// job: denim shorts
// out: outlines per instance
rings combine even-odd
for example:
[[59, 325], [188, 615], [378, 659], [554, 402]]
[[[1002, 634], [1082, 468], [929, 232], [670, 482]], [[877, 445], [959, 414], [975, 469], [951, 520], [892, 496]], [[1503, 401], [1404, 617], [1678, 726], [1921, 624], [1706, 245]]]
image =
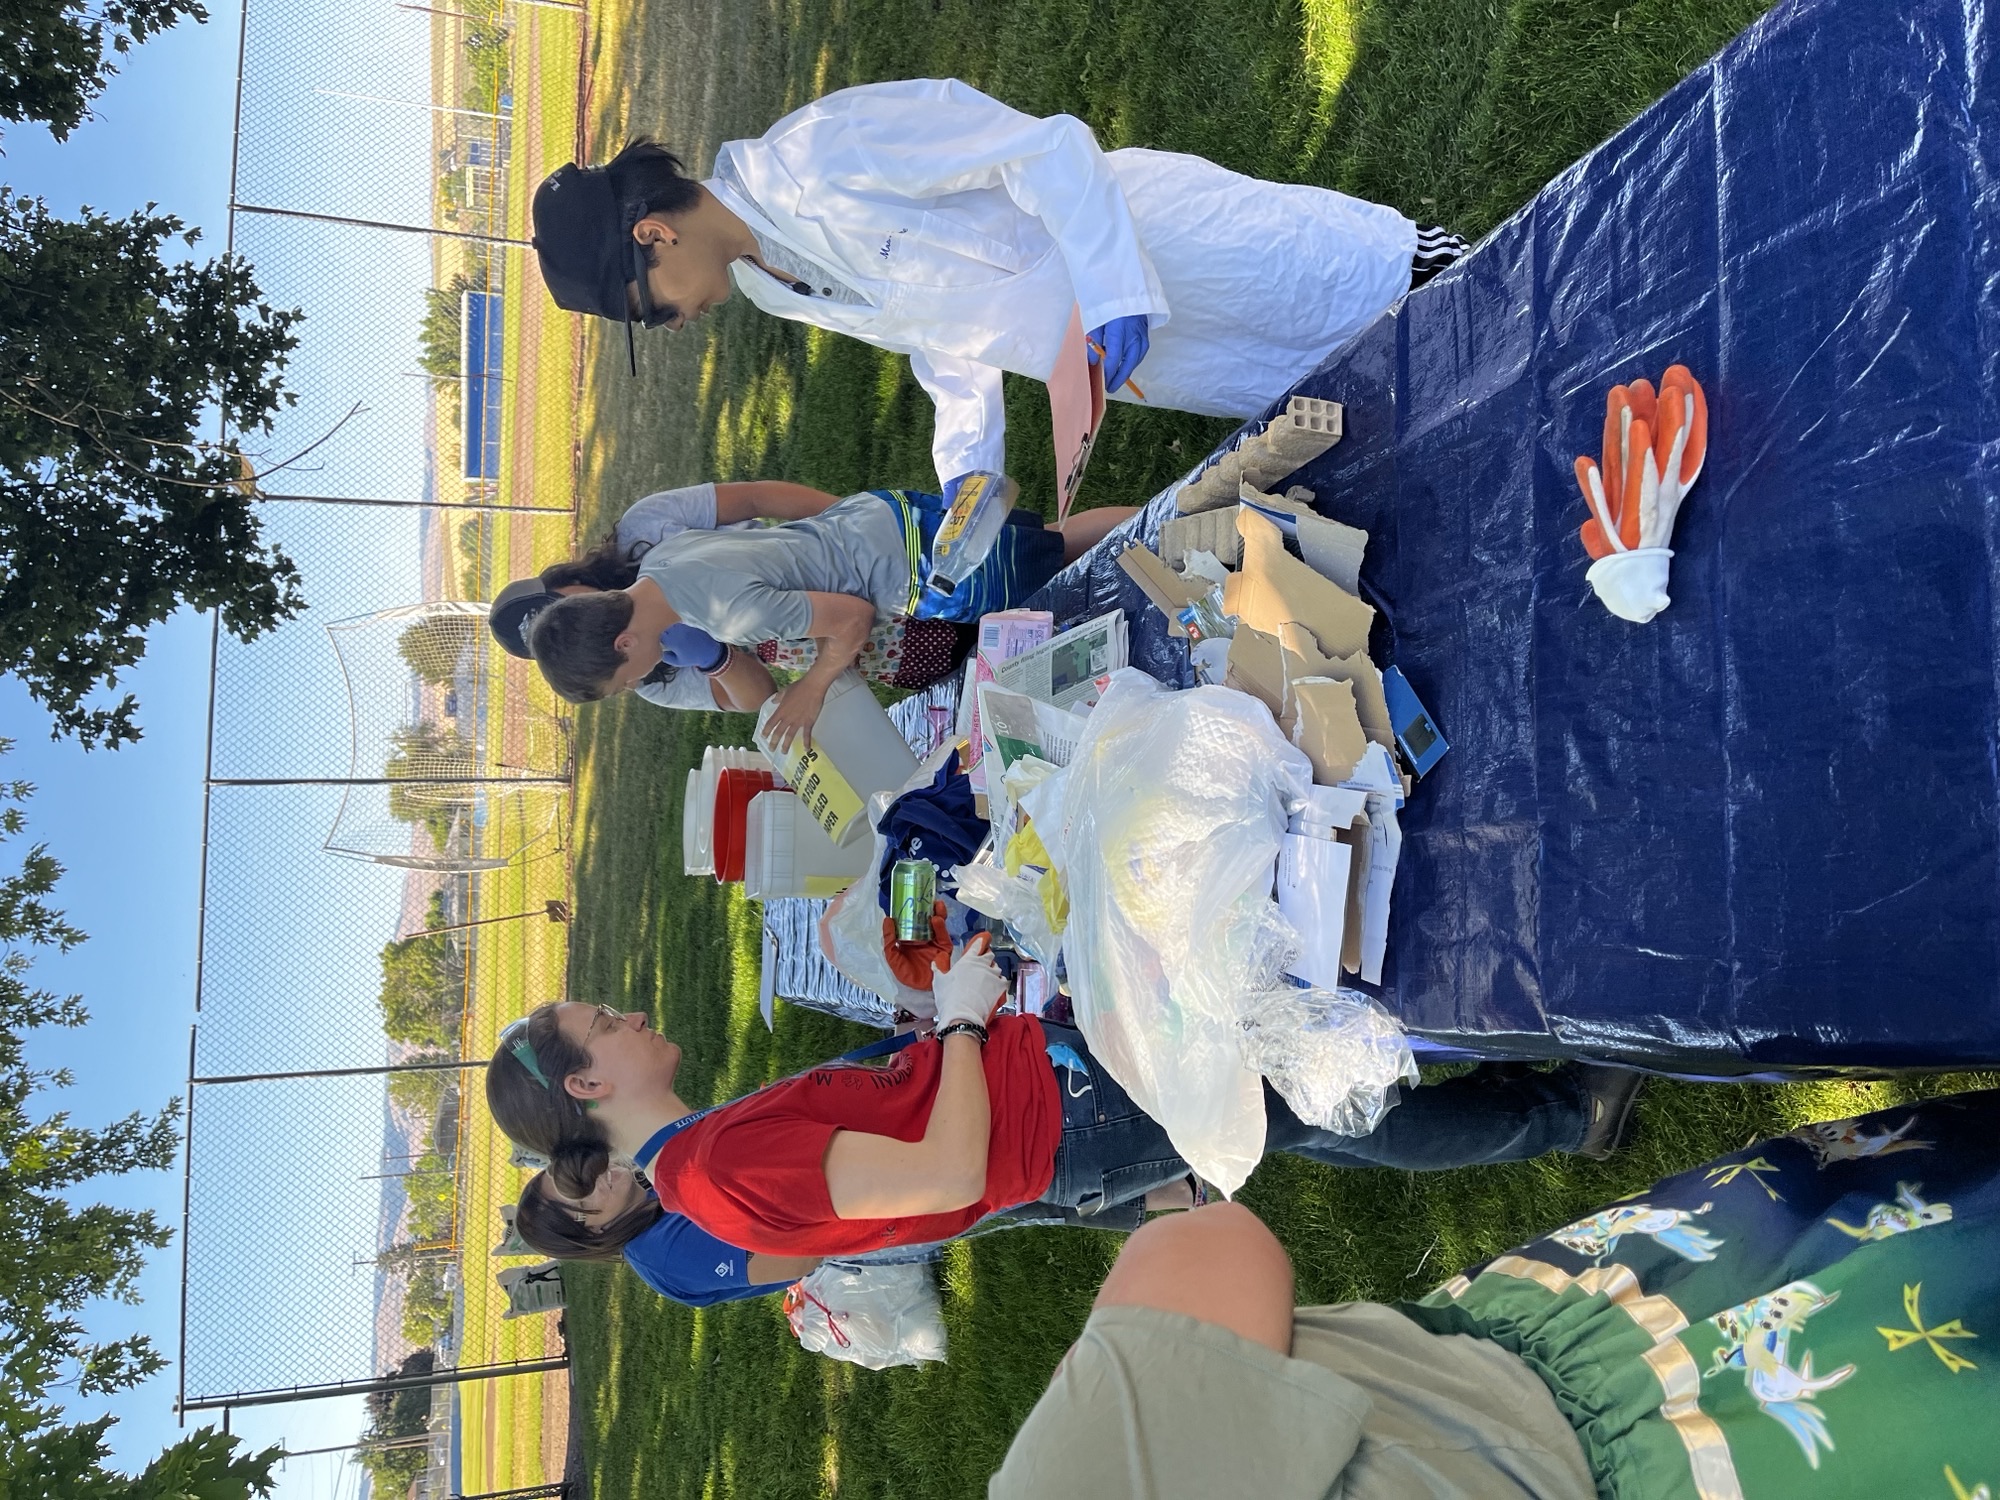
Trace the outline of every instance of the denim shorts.
[[1052, 1061], [1062, 1098], [1063, 1131], [1045, 1201], [1077, 1209], [1084, 1216], [1141, 1199], [1149, 1190], [1183, 1180], [1192, 1170], [1174, 1149], [1163, 1128], [1139, 1107], [1090, 1053], [1080, 1031], [1046, 1022], [1042, 1023], [1049, 1046], [1066, 1048], [1084, 1066], [1081, 1073]]

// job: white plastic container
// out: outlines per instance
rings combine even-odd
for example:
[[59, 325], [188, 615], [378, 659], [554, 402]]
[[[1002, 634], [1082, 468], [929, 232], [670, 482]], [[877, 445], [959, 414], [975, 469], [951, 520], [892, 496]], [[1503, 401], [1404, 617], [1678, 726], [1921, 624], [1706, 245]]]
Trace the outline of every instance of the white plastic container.
[[683, 810], [682, 845], [685, 875], [694, 876], [712, 873], [712, 854], [710, 850], [712, 839], [713, 797], [703, 797], [704, 779], [702, 768], [693, 766], [687, 773]]
[[834, 843], [844, 845], [865, 838], [871, 831], [865, 815], [866, 799], [876, 791], [893, 791], [907, 782], [917, 769], [917, 758], [861, 677], [850, 668], [834, 679], [812, 731], [813, 747], [806, 750], [803, 735], [795, 739], [788, 754], [775, 753], [765, 729], [779, 698], [768, 700], [759, 713], [756, 740], [784, 781], [798, 792], [801, 803]]
[[870, 871], [873, 841], [859, 840], [847, 846], [835, 845], [792, 791], [768, 791], [751, 800], [748, 811], [743, 889], [747, 896], [761, 900], [795, 897], [832, 897]]
[[684, 797], [683, 820], [683, 839], [684, 873], [691, 875], [713, 875], [713, 827], [718, 778], [722, 771], [732, 769], [770, 769], [771, 762], [758, 751], [741, 747], [708, 746], [700, 767], [689, 770]]

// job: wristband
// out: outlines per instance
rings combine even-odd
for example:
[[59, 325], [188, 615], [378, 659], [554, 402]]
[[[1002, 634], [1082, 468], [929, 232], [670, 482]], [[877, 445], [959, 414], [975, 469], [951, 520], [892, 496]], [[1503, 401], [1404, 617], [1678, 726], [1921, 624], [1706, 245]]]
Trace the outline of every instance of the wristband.
[[947, 1024], [936, 1032], [936, 1037], [941, 1042], [954, 1034], [971, 1034], [983, 1047], [988, 1039], [987, 1028], [972, 1020], [960, 1019]]
[[715, 667], [703, 669], [704, 677], [713, 678], [727, 670], [733, 658], [733, 646], [723, 642], [723, 654]]

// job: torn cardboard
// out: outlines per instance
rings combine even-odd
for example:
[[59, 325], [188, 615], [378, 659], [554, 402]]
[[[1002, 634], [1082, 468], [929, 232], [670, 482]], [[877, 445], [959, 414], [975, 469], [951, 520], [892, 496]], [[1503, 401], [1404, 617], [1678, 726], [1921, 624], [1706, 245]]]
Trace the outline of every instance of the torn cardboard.
[[1286, 680], [1314, 677], [1326, 677], [1350, 683], [1354, 690], [1357, 714], [1368, 739], [1393, 753], [1397, 747], [1384, 693], [1381, 674], [1367, 655], [1360, 653], [1342, 658], [1329, 658], [1319, 651], [1315, 640], [1304, 627], [1292, 621], [1280, 628], [1279, 639], [1284, 652]]
[[1272, 521], [1250, 508], [1238, 508], [1237, 521], [1244, 545], [1242, 571], [1231, 580], [1237, 586], [1225, 594], [1225, 608], [1242, 622], [1275, 637], [1286, 622], [1296, 621], [1310, 632], [1323, 656], [1338, 659], [1366, 651], [1374, 610], [1285, 551], [1282, 534]]
[[1282, 727], [1287, 717], [1286, 680], [1283, 653], [1278, 639], [1240, 622], [1230, 642], [1225, 686], [1245, 693], [1262, 701]]
[[1302, 501], [1290, 493], [1282, 497], [1264, 493], [1245, 484], [1240, 492], [1240, 502], [1269, 512], [1282, 533], [1297, 540], [1301, 556], [1308, 565], [1348, 593], [1358, 595], [1360, 569], [1369, 537], [1366, 531], [1319, 515], [1311, 507], [1312, 492], [1299, 489], [1295, 493], [1305, 496]]
[[1202, 581], [1185, 579], [1170, 569], [1159, 556], [1141, 544], [1134, 544], [1118, 554], [1118, 564], [1166, 617], [1169, 634], [1184, 639], [1188, 632], [1179, 619], [1180, 611], [1211, 592], [1212, 586]]
[[1289, 683], [1289, 701], [1296, 717], [1288, 734], [1313, 764], [1315, 782], [1334, 785], [1351, 777], [1369, 746], [1357, 714], [1352, 685], [1327, 678], [1307, 678]]

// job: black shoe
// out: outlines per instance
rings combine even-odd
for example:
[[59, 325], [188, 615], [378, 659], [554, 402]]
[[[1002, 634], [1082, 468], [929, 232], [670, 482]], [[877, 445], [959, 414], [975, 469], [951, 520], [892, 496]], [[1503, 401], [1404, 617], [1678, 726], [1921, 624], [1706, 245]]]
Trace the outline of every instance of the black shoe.
[[1636, 1102], [1647, 1076], [1634, 1070], [1587, 1063], [1578, 1067], [1575, 1076], [1585, 1092], [1590, 1123], [1574, 1154], [1596, 1161], [1606, 1160], [1622, 1146], [1629, 1131]]

